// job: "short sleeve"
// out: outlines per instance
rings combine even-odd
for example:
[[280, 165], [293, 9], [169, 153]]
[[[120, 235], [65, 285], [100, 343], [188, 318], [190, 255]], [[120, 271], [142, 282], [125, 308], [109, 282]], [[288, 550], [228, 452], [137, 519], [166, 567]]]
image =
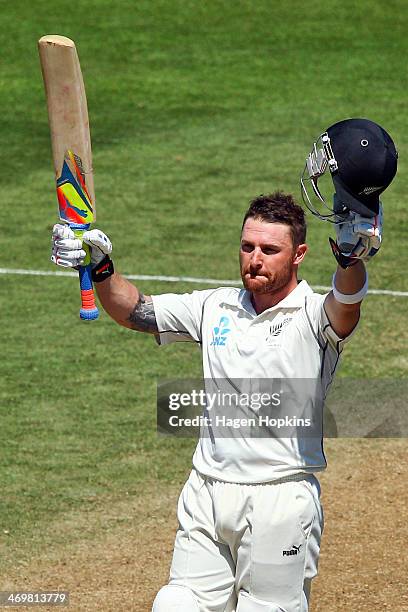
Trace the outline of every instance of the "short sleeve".
[[337, 335], [332, 326], [330, 322], [324, 307], [324, 300], [321, 307], [320, 326], [324, 335], [332, 345], [339, 350], [341, 350], [344, 344], [345, 344], [351, 339], [355, 332], [358, 324], [354, 327], [352, 331], [346, 337], [342, 338]]
[[215, 290], [205, 290], [203, 291], [195, 291], [191, 293], [179, 294], [170, 293], [152, 296], [153, 303], [159, 334], [160, 344], [164, 345], [174, 342], [187, 341], [201, 343], [201, 326], [205, 301]]
[[307, 296], [305, 307], [306, 309], [306, 315], [317, 336], [318, 341], [324, 343], [328, 342], [339, 354], [342, 350], [343, 346], [351, 339], [355, 332], [357, 325], [355, 327], [349, 335], [343, 338], [338, 335], [333, 328], [325, 310], [324, 305], [325, 300], [328, 294], [321, 295], [317, 294], [313, 294], [312, 296]]

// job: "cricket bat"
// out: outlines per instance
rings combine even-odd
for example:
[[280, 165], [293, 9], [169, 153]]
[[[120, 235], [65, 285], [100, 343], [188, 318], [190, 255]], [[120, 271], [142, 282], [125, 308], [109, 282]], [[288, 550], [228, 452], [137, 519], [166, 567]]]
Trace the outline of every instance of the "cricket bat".
[[[86, 94], [78, 56], [74, 42], [67, 37], [56, 35], [46, 35], [39, 40], [38, 46], [47, 102], [48, 114], [60, 220], [69, 225], [79, 239], [96, 218], [91, 143]], [[95, 301], [92, 283], [89, 246], [82, 244], [87, 256], [79, 270], [81, 301], [80, 318], [86, 320], [96, 319], [99, 314]]]

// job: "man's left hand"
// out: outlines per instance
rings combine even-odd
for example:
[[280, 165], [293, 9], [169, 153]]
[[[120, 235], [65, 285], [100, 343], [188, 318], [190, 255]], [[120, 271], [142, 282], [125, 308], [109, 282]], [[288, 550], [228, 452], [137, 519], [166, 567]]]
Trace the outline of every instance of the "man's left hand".
[[348, 219], [344, 222], [340, 224], [336, 224], [336, 242], [329, 238], [330, 243], [333, 253], [341, 267], [346, 268], [355, 264], [359, 260], [367, 261], [377, 253], [381, 245], [382, 237], [382, 206], [380, 202], [379, 209], [379, 213], [374, 217], [364, 217], [354, 212], [350, 211]]

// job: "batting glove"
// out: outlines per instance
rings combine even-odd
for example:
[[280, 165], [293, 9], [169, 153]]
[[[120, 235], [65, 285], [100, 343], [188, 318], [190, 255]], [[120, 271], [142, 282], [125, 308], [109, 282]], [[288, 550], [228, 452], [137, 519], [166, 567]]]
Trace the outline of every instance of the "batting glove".
[[382, 205], [380, 202], [379, 209], [379, 213], [374, 217], [364, 217], [359, 214], [350, 211], [349, 215], [347, 220], [340, 224], [336, 224], [336, 243], [333, 239], [329, 238], [330, 244], [334, 255], [340, 266], [344, 268], [349, 267], [362, 260], [366, 262], [376, 254], [380, 248], [382, 240], [382, 226], [383, 220]]
[[112, 252], [112, 244], [108, 237], [100, 230], [94, 229], [84, 232], [81, 239], [75, 237], [73, 230], [67, 225], [57, 224], [53, 226], [52, 239], [52, 248], [51, 261], [57, 265], [64, 267], [76, 268], [83, 264], [86, 254], [82, 247], [82, 241], [90, 246], [91, 254], [91, 263], [93, 268], [99, 264], [102, 260]]

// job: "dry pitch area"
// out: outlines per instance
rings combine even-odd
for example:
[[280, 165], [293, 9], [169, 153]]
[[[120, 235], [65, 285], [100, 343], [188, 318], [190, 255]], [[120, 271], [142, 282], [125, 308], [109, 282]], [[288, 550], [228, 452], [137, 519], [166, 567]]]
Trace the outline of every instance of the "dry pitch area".
[[[311, 610], [317, 612], [392, 610], [396, 612], [408, 611], [408, 558], [406, 544], [408, 540], [408, 491], [406, 485], [408, 466], [408, 443], [404, 440], [330, 440], [325, 444], [330, 466], [321, 478], [326, 524], [321, 557], [319, 577], [315, 580]], [[55, 529], [72, 531], [74, 544], [61, 550], [57, 548], [25, 565], [14, 568], [1, 588], [58, 589], [70, 590], [71, 601], [70, 610], [149, 612], [156, 590], [166, 581], [176, 523], [175, 510], [179, 487], [158, 488], [152, 487], [147, 498], [108, 508], [103, 512], [90, 511], [87, 517], [72, 517], [71, 522], [55, 525]], [[92, 534], [106, 532], [106, 537], [96, 540]]]

